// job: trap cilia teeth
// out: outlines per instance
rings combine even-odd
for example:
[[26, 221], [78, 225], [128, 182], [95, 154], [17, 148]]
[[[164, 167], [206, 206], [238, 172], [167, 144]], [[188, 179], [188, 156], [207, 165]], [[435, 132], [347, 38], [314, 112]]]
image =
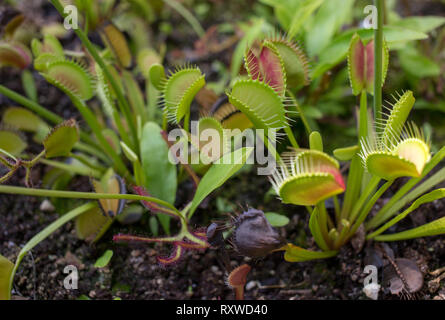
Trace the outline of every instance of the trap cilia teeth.
[[380, 129], [376, 134], [376, 128], [369, 134], [367, 138], [361, 140], [361, 151], [360, 156], [367, 171], [377, 176], [386, 180], [393, 180], [400, 177], [420, 177], [425, 166], [431, 158], [430, 146], [429, 139], [426, 139], [422, 130], [413, 123], [404, 124], [415, 101], [411, 91], [406, 91], [393, 106], [393, 108], [377, 130]]
[[345, 190], [345, 184], [339, 168], [338, 162], [327, 154], [316, 150], [303, 150], [299, 149], [282, 156], [284, 164], [277, 168], [269, 178], [276, 192], [284, 203], [289, 203], [297, 205], [315, 205], [328, 198], [341, 193]]
[[205, 84], [205, 76], [203, 75], [198, 67], [186, 66], [184, 67], [180, 67], [170, 74], [168, 78], [163, 78], [159, 80], [159, 86], [162, 87], [162, 96], [164, 112], [171, 123], [179, 123], [186, 114], [189, 114], [191, 103], [197, 93]]

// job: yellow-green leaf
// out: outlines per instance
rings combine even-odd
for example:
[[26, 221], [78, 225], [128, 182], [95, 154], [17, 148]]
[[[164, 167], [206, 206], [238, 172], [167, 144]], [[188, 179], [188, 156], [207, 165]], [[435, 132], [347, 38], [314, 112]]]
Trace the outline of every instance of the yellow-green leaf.
[[74, 145], [78, 142], [79, 138], [79, 129], [75, 120], [71, 119], [65, 121], [53, 129], [46, 138], [43, 143], [46, 153], [46, 157], [49, 158], [63, 156], [69, 156], [72, 149]]
[[9, 300], [10, 298], [9, 286], [10, 280], [14, 266], [14, 264], [10, 261], [1, 255], [0, 256], [0, 300]]

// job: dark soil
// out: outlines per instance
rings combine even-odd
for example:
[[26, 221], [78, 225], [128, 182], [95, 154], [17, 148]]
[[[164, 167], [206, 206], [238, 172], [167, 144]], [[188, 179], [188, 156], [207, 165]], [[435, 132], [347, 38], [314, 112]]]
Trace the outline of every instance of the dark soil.
[[[14, 280], [14, 296], [29, 299], [76, 299], [83, 295], [93, 299], [111, 299], [117, 297], [124, 299], [233, 299], [233, 292], [225, 283], [227, 275], [221, 266], [217, 251], [210, 249], [202, 253], [188, 251], [180, 262], [172, 267], [164, 268], [157, 263], [155, 256], [169, 254], [170, 247], [158, 245], [125, 245], [112, 242], [112, 236], [117, 233], [148, 234], [148, 220], [146, 216], [137, 225], [125, 226], [116, 223], [97, 244], [91, 245], [78, 239], [72, 222], [68, 223], [40, 244], [25, 257]], [[362, 292], [364, 276], [363, 271], [366, 248], [373, 248], [376, 244], [371, 242], [358, 254], [349, 244], [342, 249], [337, 257], [326, 260], [301, 263], [289, 263], [283, 260], [283, 253], [274, 253], [261, 260], [252, 261], [233, 253], [231, 259], [234, 266], [249, 262], [253, 269], [248, 276], [246, 299], [367, 299]], [[211, 195], [197, 212], [192, 222], [196, 227], [207, 226], [211, 220], [224, 218], [215, 206], [215, 198], [221, 197], [236, 205], [237, 211], [242, 212], [241, 206], [251, 206], [262, 210], [286, 213], [292, 221], [280, 231], [287, 240], [301, 246], [316, 249], [308, 229], [309, 214], [300, 207], [285, 206], [275, 199], [265, 199], [264, 194], [271, 187], [265, 177], [257, 176], [252, 172], [243, 172]], [[43, 212], [40, 208], [43, 199], [13, 195], [0, 195], [0, 253], [14, 262], [24, 243], [60, 216], [55, 212]], [[441, 236], [422, 239], [390, 243], [395, 257], [412, 259], [417, 263], [425, 278], [424, 288], [410, 298], [425, 299], [445, 298], [444, 286], [434, 290], [427, 285], [434, 277], [428, 273], [445, 265], [445, 243]], [[36, 75], [40, 95], [40, 103], [65, 118], [80, 118], [66, 97]], [[445, 201], [436, 201], [420, 208], [396, 227], [394, 232], [417, 226], [445, 215]], [[67, 290], [63, 288], [64, 267], [71, 264], [77, 266], [79, 271], [79, 289]], [[13, 69], [0, 69], [1, 84], [22, 93], [19, 74]], [[94, 268], [94, 262], [108, 249], [113, 249], [114, 255], [109, 265], [102, 269]], [[71, 191], [91, 191], [87, 178], [76, 178], [69, 187]], [[190, 184], [184, 183], [178, 194], [178, 205], [183, 205], [191, 195]], [[38, 165], [33, 171], [34, 186], [39, 188], [39, 182], [46, 169]], [[21, 172], [7, 183], [13, 185], [24, 185], [24, 173]], [[384, 299], [398, 299], [406, 297], [392, 296], [386, 287], [385, 292], [379, 296]], [[0, 95], [0, 111], [11, 103]], [[27, 151], [38, 154], [40, 147], [32, 144]], [[386, 199], [382, 199], [377, 205], [381, 205]]]
[[[15, 280], [14, 291], [16, 295], [31, 299], [74, 299], [83, 294], [93, 299], [110, 299], [118, 296], [124, 299], [232, 299], [234, 294], [225, 284], [227, 276], [222, 268], [216, 251], [210, 249], [203, 253], [188, 252], [178, 264], [168, 268], [160, 267], [155, 256], [168, 254], [170, 249], [166, 246], [129, 245], [115, 244], [111, 240], [113, 234], [120, 232], [141, 234], [149, 228], [145, 219], [136, 226], [129, 227], [116, 224], [96, 245], [90, 245], [77, 239], [72, 223], [67, 224], [39, 245], [24, 259]], [[282, 253], [274, 253], [259, 261], [254, 261], [232, 254], [233, 266], [248, 262], [253, 267], [248, 277], [247, 299], [365, 299], [362, 290], [365, 249], [357, 254], [351, 246], [347, 244], [337, 257], [326, 260], [301, 263], [284, 262]], [[277, 201], [273, 200], [263, 207], [257, 191], [266, 189], [268, 183], [264, 178], [245, 173], [236, 177], [213, 195], [206, 208], [198, 211], [194, 221], [198, 227], [207, 224], [202, 222], [218, 216], [213, 204], [216, 196], [225, 195], [234, 202], [259, 208], [268, 211], [287, 212], [292, 222], [280, 231], [289, 241], [315, 248], [308, 230], [308, 214], [296, 207], [284, 207]], [[46, 213], [39, 210], [42, 199], [27, 197], [1, 195], [0, 200], [0, 252], [13, 261], [21, 248], [29, 239], [59, 216], [55, 213]], [[434, 278], [428, 273], [445, 265], [445, 244], [440, 236], [421, 239], [391, 243], [395, 256], [415, 260], [425, 277], [424, 289], [412, 298], [427, 299], [443, 296], [444, 289], [429, 291], [427, 283]], [[437, 201], [422, 207], [400, 224], [394, 232], [445, 216], [445, 201]], [[63, 286], [63, 268], [71, 263], [79, 268], [79, 290], [66, 290]], [[105, 269], [96, 269], [93, 265], [106, 249], [113, 249], [114, 255], [110, 263]], [[72, 189], [88, 190], [87, 181], [80, 179]], [[396, 299], [400, 297], [384, 293], [383, 299]], [[38, 178], [41, 169], [35, 169], [34, 178]], [[17, 178], [10, 183], [21, 184], [21, 180]], [[237, 196], [230, 195], [231, 190], [237, 190]], [[375, 243], [367, 243], [367, 247], [373, 247]]]

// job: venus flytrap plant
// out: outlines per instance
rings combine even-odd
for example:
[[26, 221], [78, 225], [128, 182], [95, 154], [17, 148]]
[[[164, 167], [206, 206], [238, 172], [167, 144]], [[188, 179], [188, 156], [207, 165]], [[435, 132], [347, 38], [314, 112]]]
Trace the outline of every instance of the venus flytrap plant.
[[[399, 95], [383, 121], [379, 112], [369, 115], [367, 105], [367, 93], [373, 93], [378, 100], [388, 64], [388, 51], [379, 37], [366, 44], [357, 36], [352, 38], [348, 60], [353, 93], [360, 96], [357, 146], [334, 150], [334, 154], [340, 161], [351, 161], [347, 179], [343, 176], [339, 162], [324, 151], [321, 133], [311, 130], [296, 98], [296, 92], [309, 83], [308, 60], [302, 50], [290, 40], [280, 36], [267, 37], [246, 50], [245, 65], [248, 72], [247, 78], [237, 79], [226, 92], [226, 96], [215, 104], [213, 110], [199, 119], [196, 133], [191, 130], [191, 107], [197, 95], [206, 85], [205, 76], [198, 67], [187, 65], [166, 74], [158, 58], [148, 57], [144, 51], [137, 60], [151, 93], [160, 93], [163, 112], [162, 127], [153, 120], [153, 97], [144, 97], [131, 69], [134, 60], [124, 35], [114, 24], [106, 23], [99, 30], [107, 48], [102, 49], [88, 40], [87, 25], [75, 31], [88, 53], [67, 54], [55, 37], [49, 37], [33, 42], [34, 66], [47, 81], [64, 92], [75, 106], [93, 134], [79, 129], [74, 121], [64, 121], [35, 102], [0, 86], [0, 93], [29, 109], [52, 124], [59, 124], [43, 141], [44, 151], [30, 160], [24, 160], [7, 150], [1, 150], [0, 163], [9, 171], [0, 181], [7, 181], [20, 167], [25, 167], [29, 182], [29, 171], [38, 161], [66, 172], [72, 171], [91, 177], [93, 193], [28, 188], [0, 185], [0, 193], [59, 198], [93, 199], [98, 201], [80, 206], [60, 218], [33, 242], [32, 248], [66, 221], [76, 218], [76, 227], [79, 237], [93, 242], [99, 240], [123, 209], [125, 202], [138, 201], [159, 219], [167, 236], [114, 235], [113, 240], [119, 242], [138, 242], [167, 244], [173, 247], [168, 257], [158, 256], [158, 262], [163, 265], [177, 263], [187, 250], [205, 250], [214, 241], [202, 229], [190, 229], [190, 220], [204, 199], [242, 168], [254, 150], [248, 147], [231, 150], [229, 142], [243, 135], [224, 137], [225, 129], [239, 129], [240, 133], [250, 128], [264, 130], [265, 135], [262, 141], [278, 165], [269, 178], [282, 203], [305, 206], [310, 213], [309, 228], [321, 252], [304, 249], [284, 241], [259, 210], [248, 210], [234, 220], [233, 226], [235, 250], [240, 254], [256, 258], [278, 251], [285, 251], [284, 259], [293, 262], [332, 257], [351, 239], [363, 223], [368, 237], [378, 241], [406, 239], [419, 236], [437, 235], [444, 232], [445, 224], [443, 218], [416, 229], [393, 235], [381, 234], [422, 204], [443, 197], [443, 188], [422, 195], [445, 179], [442, 170], [425, 180], [421, 180], [445, 157], [445, 148], [432, 156], [429, 142], [415, 124], [405, 125], [415, 101], [411, 91]], [[186, 147], [186, 160], [194, 155], [188, 151], [189, 144], [198, 151], [201, 168], [181, 164], [180, 170], [170, 161], [172, 145], [167, 136], [168, 123], [182, 128], [185, 133], [176, 142]], [[180, 210], [174, 206], [179, 177], [183, 177], [183, 169], [194, 182], [196, 189], [192, 199]], [[408, 181], [372, 219], [366, 220], [377, 202], [399, 177], [410, 177]], [[309, 135], [309, 148], [300, 147], [292, 129], [296, 109]], [[293, 149], [279, 155], [274, 144], [274, 134], [280, 138], [287, 137]], [[11, 279], [11, 265], [0, 258], [0, 291], [5, 289], [2, 279]], [[208, 130], [216, 132], [220, 137], [208, 144], [199, 139]], [[69, 157], [80, 162], [82, 167], [43, 158]], [[240, 298], [245, 276], [234, 284]], [[58, 11], [65, 17], [60, 0], [50, 0]], [[94, 110], [89, 105], [97, 97], [102, 107]], [[329, 211], [324, 202], [333, 199], [334, 209]], [[398, 211], [411, 202], [412, 206], [390, 220]], [[26, 128], [26, 124], [19, 121], [19, 127]], [[26, 249], [17, 261], [27, 253]]]
[[[336, 205], [335, 222], [325, 210], [323, 199], [330, 197], [329, 193], [322, 189], [323, 184], [313, 177], [309, 180], [314, 186], [312, 193], [309, 188], [296, 188], [286, 195], [286, 183], [297, 179], [301, 173], [313, 170], [313, 164], [296, 163], [298, 158], [291, 157], [290, 168], [277, 169], [271, 181], [283, 202], [289, 202], [301, 205], [317, 205], [311, 214], [310, 228], [316, 242], [320, 248], [330, 256], [350, 239], [365, 220], [375, 203], [392, 184], [395, 179], [402, 177], [413, 177], [400, 191], [395, 198], [399, 199], [418, 183], [444, 157], [442, 149], [436, 156], [431, 158], [429, 142], [424, 136], [423, 132], [413, 123], [405, 124], [415, 100], [410, 90], [400, 95], [383, 120], [378, 120], [374, 126], [368, 127], [368, 113], [366, 105], [366, 93], [382, 89], [374, 86], [374, 69], [377, 65], [382, 66], [383, 70], [375, 74], [384, 78], [387, 71], [387, 49], [380, 43], [378, 47], [383, 48], [378, 63], [374, 61], [372, 42], [364, 46], [358, 36], [354, 36], [351, 42], [349, 61], [350, 78], [354, 94], [361, 94], [359, 126], [359, 146], [336, 151], [339, 156], [352, 161], [347, 182], [337, 193], [341, 193], [346, 187], [346, 193], [340, 215]], [[442, 189], [438, 189], [418, 199], [411, 207], [367, 237], [378, 241], [392, 240], [400, 240], [422, 236], [436, 235], [444, 232], [443, 223], [441, 219], [420, 227], [393, 235], [381, 236], [380, 234], [405, 217], [421, 204], [443, 197]], [[309, 259], [323, 258], [320, 253], [297, 250], [289, 245], [286, 251], [285, 259], [292, 257], [292, 261], [305, 261]], [[367, 225], [367, 229], [371, 230], [386, 221], [390, 215], [379, 212]], [[445, 179], [433, 177], [423, 183], [429, 188]], [[314, 198], [317, 194], [314, 190], [321, 190], [327, 197]], [[405, 197], [399, 209], [411, 199]], [[381, 179], [388, 181], [378, 188]], [[357, 161], [359, 155], [364, 163]], [[418, 196], [420, 192], [410, 191]], [[362, 190], [358, 187], [362, 185], [366, 186]], [[369, 176], [364, 175], [360, 172], [366, 172]], [[428, 188], [421, 188], [424, 193]], [[362, 183], [367, 179], [366, 185]]]
[[[412, 92], [408, 91], [398, 97], [382, 120], [372, 121], [373, 116], [368, 116], [367, 99], [367, 91], [374, 94], [381, 89], [382, 81], [374, 83], [374, 76], [385, 78], [388, 66], [388, 51], [382, 40], [374, 46], [382, 48], [376, 59], [373, 41], [365, 45], [357, 35], [352, 40], [350, 48], [349, 63], [351, 82], [354, 94], [360, 94], [360, 114], [358, 128], [358, 146], [340, 149], [335, 152], [342, 160], [351, 161], [348, 179], [344, 182], [339, 163], [324, 152], [321, 135], [314, 131], [310, 136], [310, 150], [300, 149], [292, 137], [284, 93], [284, 87], [289, 83], [286, 74], [287, 70], [277, 50], [265, 40], [247, 51], [246, 64], [250, 79], [236, 81], [227, 93], [231, 107], [225, 107], [228, 112], [218, 116], [221, 120], [238, 110], [248, 118], [254, 128], [279, 130], [284, 129], [295, 149], [280, 156], [276, 155], [279, 165], [272, 175], [270, 179], [277, 194], [284, 203], [306, 206], [311, 213], [310, 228], [317, 244], [323, 251], [316, 252], [300, 248], [289, 244], [278, 249], [286, 251], [285, 259], [295, 262], [331, 257], [351, 238], [365, 221], [376, 202], [392, 184], [395, 179], [402, 177], [412, 178], [395, 196], [400, 208], [445, 179], [441, 172], [425, 181], [419, 187], [411, 189], [444, 158], [443, 150], [431, 158], [429, 142], [415, 124], [405, 124], [415, 101]], [[388, 224], [376, 234], [369, 236], [377, 239], [401, 239], [418, 235], [436, 235], [442, 231], [442, 221], [440, 220], [426, 227], [392, 236], [379, 236], [382, 232], [395, 222]], [[389, 210], [386, 205], [367, 225], [368, 231], [380, 225], [397, 212]], [[439, 198], [442, 194], [440, 189], [420, 199], [418, 204]], [[333, 217], [325, 206], [325, 200], [333, 198], [335, 204]], [[413, 207], [393, 221], [401, 219], [414, 209]], [[345, 192], [342, 203], [337, 197]], [[382, 66], [382, 70], [377, 72], [376, 65]], [[388, 181], [379, 187], [382, 179]], [[269, 147], [267, 138], [264, 143]]]
[[0, 40], [0, 67], [9, 66], [17, 68], [24, 70], [31, 64], [32, 60], [32, 56], [30, 51], [26, 45], [18, 40], [15, 36], [16, 32], [23, 23], [25, 19], [24, 15], [19, 14], [13, 18], [8, 22], [4, 28], [3, 36]]
[[[207, 248], [205, 234], [199, 230], [190, 231], [188, 224], [190, 216], [206, 195], [226, 181], [242, 167], [251, 151], [247, 149], [240, 149], [226, 155], [237, 160], [236, 164], [209, 165], [207, 177], [202, 186], [193, 171], [187, 171], [199, 187], [195, 199], [181, 212], [172, 205], [176, 198], [177, 179], [176, 166], [168, 161], [168, 141], [165, 141], [160, 127], [146, 116], [147, 107], [132, 73], [124, 68], [129, 67], [132, 57], [127, 47], [125, 38], [114, 25], [107, 25], [101, 31], [108, 48], [102, 51], [91, 44], [83, 30], [75, 30], [90, 55], [65, 51], [56, 38], [47, 36], [41, 41], [33, 40], [33, 52], [35, 56], [35, 67], [47, 81], [65, 93], [82, 116], [94, 135], [79, 129], [73, 119], [62, 123], [62, 119], [37, 103], [0, 85], [0, 93], [36, 113], [30, 116], [39, 119], [38, 123], [44, 123], [41, 117], [53, 124], [58, 124], [43, 142], [45, 150], [32, 160], [23, 160], [2, 149], [0, 165], [7, 167], [8, 173], [0, 179], [4, 182], [23, 166], [27, 171], [26, 183], [28, 185], [30, 169], [39, 162], [49, 165], [70, 174], [68, 182], [75, 173], [90, 176], [93, 192], [85, 193], [45, 189], [23, 188], [6, 185], [0, 187], [0, 193], [18, 194], [42, 197], [97, 200], [98, 205], [91, 203], [81, 210], [74, 209], [75, 213], [62, 216], [57, 222], [75, 218], [76, 230], [79, 238], [92, 242], [98, 241], [123, 210], [125, 202], [143, 200], [147, 208], [158, 216], [166, 233], [170, 234], [170, 216], [180, 225], [178, 235], [159, 238], [150, 238], [144, 242], [170, 243], [174, 248], [171, 258], [160, 258], [159, 262], [167, 264], [177, 261], [185, 250]], [[165, 119], [175, 122], [183, 121], [188, 132], [190, 116], [190, 105], [195, 95], [205, 83], [204, 77], [197, 68], [186, 67], [166, 77], [162, 66], [151, 68], [143, 58], [139, 66], [156, 72], [143, 71], [147, 80], [163, 93]], [[107, 127], [101, 112], [91, 110], [86, 102], [95, 99], [96, 95], [103, 104], [103, 112], [111, 121], [111, 127]], [[28, 126], [27, 115], [6, 116], [8, 122], [23, 130]], [[203, 118], [201, 122], [202, 129], [207, 127], [223, 129], [217, 120]], [[79, 161], [75, 165], [46, 159], [44, 157], [70, 158]], [[51, 1], [63, 16], [63, 8], [59, 1]], [[59, 178], [48, 177], [56, 186]], [[147, 197], [144, 188], [156, 197]], [[127, 194], [126, 189], [132, 190], [137, 194]], [[51, 227], [46, 236], [56, 230]], [[124, 188], [136, 184], [135, 188]], [[225, 154], [225, 149], [217, 158]], [[212, 157], [210, 163], [217, 159]]]

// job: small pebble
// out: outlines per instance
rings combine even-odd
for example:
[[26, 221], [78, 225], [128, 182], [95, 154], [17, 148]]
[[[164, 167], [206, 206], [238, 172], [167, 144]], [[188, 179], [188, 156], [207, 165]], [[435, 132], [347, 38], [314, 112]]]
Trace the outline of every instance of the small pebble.
[[249, 291], [253, 289], [253, 288], [257, 286], [257, 281], [251, 281], [247, 283], [245, 287], [246, 290]]
[[40, 206], [40, 210], [44, 212], [53, 212], [55, 211], [55, 207], [52, 205], [50, 201], [46, 199], [46, 200], [43, 201]]

